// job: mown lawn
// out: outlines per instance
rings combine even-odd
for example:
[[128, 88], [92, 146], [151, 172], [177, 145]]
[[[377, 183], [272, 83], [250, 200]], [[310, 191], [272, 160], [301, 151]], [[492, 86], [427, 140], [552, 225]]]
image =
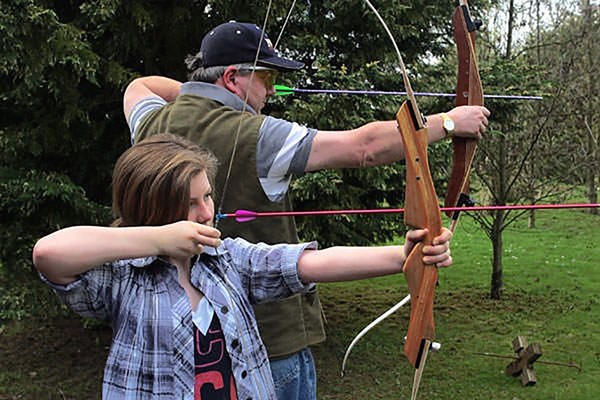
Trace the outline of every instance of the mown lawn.
[[[454, 266], [441, 272], [435, 307], [436, 340], [442, 343], [442, 351], [429, 355], [418, 399], [599, 399], [600, 397], [600, 218], [575, 210], [539, 211], [536, 229], [528, 229], [524, 220], [509, 228], [504, 234], [504, 295], [502, 301], [489, 300], [491, 247], [488, 240], [469, 218], [463, 217], [453, 243]], [[320, 290], [328, 322], [328, 340], [315, 349], [319, 380], [319, 399], [409, 399], [413, 370], [403, 357], [401, 340], [407, 328], [409, 308], [404, 308], [377, 327], [358, 343], [350, 357], [344, 378], [340, 379], [340, 366], [346, 347], [358, 331], [406, 294], [406, 286], [402, 276], [396, 276], [355, 283], [321, 285]], [[84, 329], [75, 317], [48, 320], [24, 321], [6, 326], [0, 331], [0, 399], [99, 399], [102, 370], [110, 340], [110, 331]], [[479, 356], [477, 351], [512, 355], [512, 339], [522, 334], [532, 342], [540, 342], [544, 355], [539, 359], [579, 363], [584, 370], [540, 364], [535, 366], [538, 382], [534, 387], [523, 387], [517, 378], [505, 376], [504, 369], [510, 360]]]
[[[419, 399], [600, 399], [600, 217], [573, 210], [559, 211], [538, 211], [536, 229], [528, 229], [525, 218], [508, 229], [504, 236], [504, 292], [502, 301], [489, 300], [491, 273], [491, 245], [481, 230], [468, 218], [462, 218], [453, 242], [454, 267], [441, 271], [435, 306], [436, 340], [442, 343], [442, 351], [429, 356], [419, 392]], [[406, 294], [407, 289], [402, 277], [388, 277], [367, 282], [320, 285], [328, 322], [328, 341], [314, 349], [319, 368], [319, 399], [409, 399], [414, 370], [403, 357], [401, 339], [405, 333], [409, 315], [409, 307], [400, 310], [377, 327], [358, 343], [351, 354], [344, 379], [340, 379], [340, 366], [346, 348], [356, 333]], [[539, 342], [543, 352], [542, 360], [578, 363], [584, 370], [580, 373], [577, 369], [541, 364], [535, 365], [538, 382], [535, 386], [523, 387], [518, 378], [506, 376], [504, 371], [510, 360], [486, 357], [474, 354], [482, 352], [513, 355], [512, 340], [518, 335], [523, 335], [531, 342]]]

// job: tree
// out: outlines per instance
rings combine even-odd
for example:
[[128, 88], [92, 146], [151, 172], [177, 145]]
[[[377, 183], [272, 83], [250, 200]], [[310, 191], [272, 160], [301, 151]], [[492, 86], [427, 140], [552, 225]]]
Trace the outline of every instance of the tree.
[[[534, 90], [544, 90], [546, 99], [538, 104], [488, 103], [493, 112], [493, 130], [480, 145], [481, 150], [475, 164], [475, 171], [479, 181], [483, 186], [478, 188], [481, 200], [488, 196], [491, 203], [497, 205], [525, 202], [535, 203], [555, 199], [559, 201], [572, 192], [572, 188], [584, 182], [584, 174], [588, 174], [587, 165], [595, 163], [587, 150], [581, 151], [580, 143], [588, 143], [589, 129], [573, 130], [574, 121], [582, 110], [588, 110], [581, 105], [589, 101], [588, 85], [583, 92], [571, 86], [579, 80], [572, 73], [587, 77], [590, 67], [578, 61], [582, 53], [582, 44], [579, 35], [563, 36], [558, 32], [582, 32], [568, 27], [577, 26], [582, 17], [564, 10], [556, 24], [537, 31], [527, 30], [524, 34], [517, 28], [543, 25], [537, 21], [529, 22], [518, 17], [532, 15], [539, 16], [540, 12], [527, 12], [529, 4], [519, 4], [511, 0], [506, 4], [508, 12], [505, 21], [507, 30], [487, 31], [486, 43], [492, 51], [484, 54], [498, 54], [483, 62], [484, 89], [501, 88], [518, 89], [522, 94]], [[502, 297], [502, 232], [525, 212], [496, 211], [489, 214], [477, 214], [476, 218], [491, 240], [493, 251], [491, 289], [491, 297], [497, 299]], [[592, 106], [587, 118], [597, 118], [597, 107]], [[594, 96], [591, 104], [596, 104], [598, 96]], [[518, 39], [518, 45], [511, 42]]]

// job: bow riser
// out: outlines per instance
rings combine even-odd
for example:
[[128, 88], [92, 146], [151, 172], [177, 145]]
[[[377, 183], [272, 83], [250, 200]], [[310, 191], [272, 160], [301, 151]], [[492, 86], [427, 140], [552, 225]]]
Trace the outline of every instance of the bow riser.
[[404, 221], [407, 226], [418, 229], [428, 228], [429, 232], [425, 240], [415, 246], [405, 262], [403, 272], [406, 278], [411, 296], [411, 315], [404, 352], [410, 362], [415, 368], [419, 367], [424, 350], [423, 343], [429, 343], [434, 337], [433, 303], [435, 287], [437, 282], [438, 272], [436, 267], [423, 264], [423, 246], [432, 244], [434, 238], [442, 233], [442, 222], [438, 204], [438, 200], [429, 169], [427, 150], [427, 128], [420, 124], [420, 118], [416, 117], [410, 102], [405, 102], [398, 112], [396, 118], [404, 146], [406, 165], [406, 184]]

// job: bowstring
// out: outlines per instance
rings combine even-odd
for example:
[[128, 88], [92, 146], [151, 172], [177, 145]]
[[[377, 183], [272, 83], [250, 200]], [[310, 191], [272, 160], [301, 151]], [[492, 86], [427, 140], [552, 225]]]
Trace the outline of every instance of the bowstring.
[[[230, 179], [233, 166], [233, 162], [237, 151], [243, 118], [248, 106], [248, 100], [250, 91], [246, 89], [246, 93], [243, 100], [243, 104], [235, 135], [234, 142], [225, 178], [219, 203], [217, 215], [221, 215]], [[272, 0], [269, 0], [262, 27], [259, 42], [252, 66], [252, 70], [249, 82], [249, 87], [252, 87], [253, 81], [255, 77], [254, 70], [257, 65], [262, 43], [265, 35], [265, 29], [271, 9], [272, 4]], [[215, 219], [214, 227], [218, 229], [219, 218]]]
[[282, 27], [278, 35], [273, 48], [277, 49], [279, 43], [282, 37], [284, 31], [286, 27], [291, 15], [296, 3], [296, 0], [293, 0], [293, 1], [289, 9], [285, 19]]
[[[228, 164], [227, 170], [217, 211], [217, 215], [221, 215], [230, 179], [233, 166], [233, 162], [236, 154], [242, 125], [242, 121], [248, 105], [249, 91], [247, 90], [244, 98], [243, 105], [234, 140], [234, 144]], [[252, 70], [249, 82], [249, 86], [252, 86], [253, 81], [255, 78], [254, 70], [257, 65], [261, 46], [264, 39], [267, 24], [272, 6], [272, 0], [269, 0], [262, 27], [259, 43], [252, 66]], [[294, 0], [291, 5], [286, 16], [286, 18], [273, 47], [276, 49], [283, 34], [296, 3], [296, 0]], [[218, 229], [219, 218], [215, 219], [214, 227]]]
[[[380, 14], [377, 10], [369, 0], [364, 0], [367, 5], [371, 9], [382, 25], [392, 43], [398, 59], [407, 95], [413, 105], [416, 116], [420, 116], [420, 114], [416, 100], [408, 75], [402, 56], [396, 41], [388, 26]], [[420, 124], [421, 118], [417, 118]]]

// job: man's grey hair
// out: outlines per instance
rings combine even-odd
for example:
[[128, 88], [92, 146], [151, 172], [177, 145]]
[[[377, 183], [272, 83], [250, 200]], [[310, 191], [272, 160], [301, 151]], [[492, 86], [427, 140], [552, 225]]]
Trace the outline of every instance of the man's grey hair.
[[[194, 55], [188, 55], [185, 60], [188, 71], [188, 80], [210, 83], [215, 83], [218, 79], [222, 77], [228, 66], [224, 66], [202, 67], [202, 52], [199, 52]], [[252, 70], [253, 64], [251, 63], [242, 63], [232, 65], [239, 70]]]

